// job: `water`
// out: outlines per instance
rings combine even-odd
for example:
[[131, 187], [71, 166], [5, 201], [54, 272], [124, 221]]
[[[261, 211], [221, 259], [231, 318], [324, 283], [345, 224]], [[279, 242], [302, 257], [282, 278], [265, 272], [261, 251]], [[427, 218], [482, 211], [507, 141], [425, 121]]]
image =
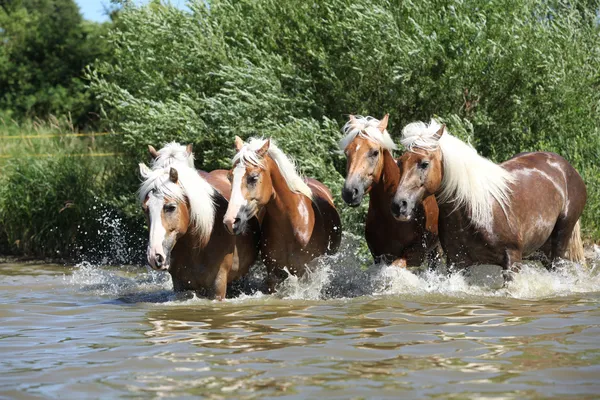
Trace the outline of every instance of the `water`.
[[[450, 398], [531, 399], [555, 397], [580, 399], [600, 397], [600, 274], [594, 260], [591, 270], [574, 265], [562, 265], [553, 274], [530, 265], [506, 288], [494, 289], [470, 285], [462, 274], [425, 273], [418, 275], [388, 267], [375, 266], [363, 271], [347, 252], [320, 262], [320, 269], [304, 279], [288, 279], [277, 296], [250, 293], [221, 302], [195, 298], [180, 299], [170, 290], [170, 277], [135, 267], [107, 267], [83, 263], [74, 267], [27, 264], [0, 264], [0, 352], [0, 397], [25, 398], [205, 397], [210, 398]], [[257, 268], [247, 283], [247, 290], [260, 280], [261, 271]]]

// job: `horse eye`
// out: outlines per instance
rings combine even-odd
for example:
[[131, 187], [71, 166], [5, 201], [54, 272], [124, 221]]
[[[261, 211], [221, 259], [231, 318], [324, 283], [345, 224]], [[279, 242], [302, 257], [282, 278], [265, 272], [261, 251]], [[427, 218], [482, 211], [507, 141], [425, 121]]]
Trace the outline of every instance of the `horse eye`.
[[420, 162], [419, 167], [419, 168], [424, 169], [428, 168], [429, 164], [429, 162], [427, 161], [422, 161], [424, 162]]
[[176, 209], [176, 205], [174, 204], [168, 204], [164, 205], [164, 211], [167, 212], [174, 212]]
[[253, 184], [257, 182], [258, 180], [258, 176], [256, 175], [251, 175], [247, 177], [247, 183], [249, 184]]
[[231, 183], [233, 179], [233, 173], [232, 175], [231, 170], [227, 175], [227, 178]]
[[379, 150], [375, 150], [371, 152], [371, 157], [377, 157], [379, 154]]

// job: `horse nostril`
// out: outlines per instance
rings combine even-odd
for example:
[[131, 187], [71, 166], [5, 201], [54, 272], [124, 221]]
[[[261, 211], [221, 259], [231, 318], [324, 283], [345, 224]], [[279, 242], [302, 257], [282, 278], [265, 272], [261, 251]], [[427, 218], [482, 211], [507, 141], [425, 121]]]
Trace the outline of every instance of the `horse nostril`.
[[235, 227], [240, 224], [240, 220], [241, 222], [240, 218], [235, 218], [233, 223], [233, 227]]
[[401, 203], [400, 207], [402, 210], [406, 210], [408, 205], [407, 201], [406, 200], [402, 200]]
[[358, 192], [359, 192], [358, 188], [353, 188], [352, 193], [353, 198], [356, 198], [358, 196]]
[[392, 202], [391, 206], [391, 210], [393, 215], [399, 215], [400, 213], [400, 207], [398, 203], [394, 202]]
[[159, 268], [162, 264], [164, 260], [163, 256], [159, 254], [157, 254], [156, 257], [156, 263]]

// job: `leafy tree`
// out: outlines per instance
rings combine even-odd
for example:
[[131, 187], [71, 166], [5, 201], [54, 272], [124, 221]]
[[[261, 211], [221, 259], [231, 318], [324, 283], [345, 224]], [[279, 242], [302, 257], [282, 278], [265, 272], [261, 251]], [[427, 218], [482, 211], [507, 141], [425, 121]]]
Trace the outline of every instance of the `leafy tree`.
[[0, 6], [0, 111], [15, 118], [36, 117], [44, 118], [51, 114], [60, 115], [71, 114], [77, 124], [81, 126], [88, 124], [92, 112], [97, 112], [98, 108], [94, 103], [83, 79], [84, 68], [98, 58], [106, 57], [109, 50], [100, 36], [107, 31], [108, 26], [82, 20], [78, 7], [73, 0], [3, 0]]

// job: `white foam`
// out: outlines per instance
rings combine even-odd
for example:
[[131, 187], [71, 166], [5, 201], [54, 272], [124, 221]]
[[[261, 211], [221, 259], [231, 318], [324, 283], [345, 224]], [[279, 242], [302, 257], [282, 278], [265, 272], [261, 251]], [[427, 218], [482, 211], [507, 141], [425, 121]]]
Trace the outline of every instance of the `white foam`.
[[[386, 265], [372, 265], [365, 268], [365, 259], [360, 259], [357, 253], [358, 239], [351, 235], [344, 235], [341, 251], [335, 255], [321, 257], [313, 262], [308, 272], [301, 278], [291, 275], [279, 286], [277, 294], [273, 296], [267, 295], [264, 285], [265, 275], [264, 267], [260, 264], [253, 267], [249, 275], [239, 285], [242, 294], [226, 301], [237, 303], [291, 300], [325, 300], [335, 298], [348, 298], [360, 296], [393, 296], [425, 301], [446, 301], [470, 299], [474, 301], [484, 301], [489, 298], [541, 299], [600, 291], [600, 248], [595, 249], [588, 257], [589, 267], [567, 262], [559, 263], [552, 272], [534, 263], [525, 263], [522, 269], [506, 287], [495, 289], [470, 284], [464, 272], [456, 271], [449, 273], [434, 271], [417, 272]], [[73, 274], [66, 279], [72, 285], [102, 296], [118, 297], [126, 301], [181, 305], [205, 303], [211, 301], [190, 295], [182, 301], [182, 297], [173, 293], [169, 274], [148, 270], [141, 273], [134, 267], [123, 267], [119, 268], [95, 266], [88, 263], [81, 263], [75, 267]]]

